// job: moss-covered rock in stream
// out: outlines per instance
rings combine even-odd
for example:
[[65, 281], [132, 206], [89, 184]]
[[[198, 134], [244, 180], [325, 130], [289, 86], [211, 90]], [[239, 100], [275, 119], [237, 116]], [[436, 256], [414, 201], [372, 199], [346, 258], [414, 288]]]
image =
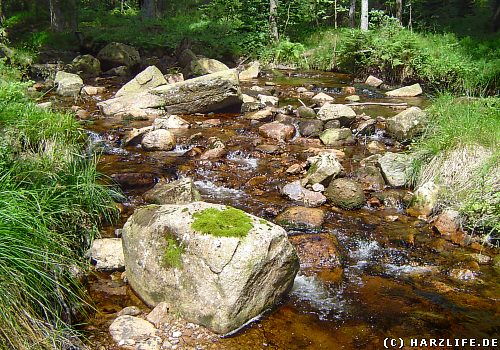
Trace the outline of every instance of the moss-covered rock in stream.
[[161, 302], [165, 302], [172, 306], [172, 312], [177, 313], [187, 321], [203, 325], [216, 332], [225, 334], [234, 330], [272, 306], [291, 289], [299, 264], [295, 250], [288, 240], [286, 232], [283, 228], [234, 208], [202, 202], [180, 205], [149, 206], [145, 209], [140, 208], [129, 218], [123, 229], [123, 245], [127, 278], [131, 287], [149, 306], [154, 306]]
[[352, 180], [344, 178], [340, 178], [332, 181], [326, 190], [325, 195], [327, 198], [333, 205], [349, 210], [361, 208], [365, 203], [365, 196], [363, 192], [362, 187], [356, 182]]

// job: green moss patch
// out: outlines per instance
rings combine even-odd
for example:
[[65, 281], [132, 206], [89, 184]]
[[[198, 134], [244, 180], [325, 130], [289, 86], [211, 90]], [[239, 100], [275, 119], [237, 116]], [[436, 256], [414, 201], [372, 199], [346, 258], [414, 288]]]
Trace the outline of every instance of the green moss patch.
[[215, 208], [209, 208], [193, 214], [194, 220], [192, 224], [192, 228], [197, 231], [202, 233], [209, 234], [220, 237], [245, 237], [252, 228], [253, 227], [252, 220], [244, 211], [234, 208], [228, 208], [224, 210], [220, 210]]
[[182, 262], [181, 258], [184, 251], [184, 246], [176, 241], [173, 237], [167, 237], [167, 246], [163, 258], [164, 265], [168, 268], [179, 268], [182, 266]]

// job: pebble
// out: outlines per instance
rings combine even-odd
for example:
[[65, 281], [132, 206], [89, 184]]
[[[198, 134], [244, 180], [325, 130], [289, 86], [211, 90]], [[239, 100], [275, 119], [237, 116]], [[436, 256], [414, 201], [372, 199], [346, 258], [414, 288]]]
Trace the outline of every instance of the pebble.
[[175, 338], [180, 338], [182, 336], [182, 332], [180, 331], [176, 331], [172, 332], [172, 337]]

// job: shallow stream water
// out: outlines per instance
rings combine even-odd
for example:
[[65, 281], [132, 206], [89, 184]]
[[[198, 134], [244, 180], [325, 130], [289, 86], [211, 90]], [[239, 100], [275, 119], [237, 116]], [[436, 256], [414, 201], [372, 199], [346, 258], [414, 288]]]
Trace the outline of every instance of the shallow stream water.
[[[433, 233], [428, 223], [405, 215], [401, 201], [408, 190], [388, 190], [395, 202], [390, 205], [367, 205], [358, 211], [345, 211], [326, 205], [321, 206], [327, 213], [324, 227], [318, 231], [289, 231], [290, 239], [296, 247], [301, 261], [301, 269], [290, 294], [282, 303], [236, 334], [201, 347], [217, 349], [383, 349], [385, 338], [401, 338], [410, 345], [410, 339], [441, 338], [497, 338], [500, 333], [500, 281], [498, 273], [489, 265], [479, 265], [472, 256], [479, 251], [456, 246]], [[298, 178], [302, 175], [289, 175], [284, 171], [292, 164], [303, 162], [315, 152], [314, 148], [326, 148], [311, 140], [293, 140], [285, 144], [263, 139], [258, 134], [258, 127], [239, 114], [202, 115], [182, 116], [193, 125], [190, 129], [176, 131], [178, 145], [173, 152], [145, 152], [138, 146], [120, 147], [119, 142], [129, 128], [151, 125], [151, 121], [127, 120], [101, 117], [94, 104], [100, 99], [109, 98], [120, 84], [113, 80], [101, 80], [99, 84], [108, 86], [108, 92], [105, 96], [87, 98], [79, 104], [91, 113], [91, 121], [86, 124], [95, 146], [105, 150], [99, 161], [99, 170], [120, 182], [128, 200], [122, 205], [122, 219], [118, 225], [104, 229], [103, 236], [113, 237], [115, 229], [119, 229], [136, 207], [144, 204], [141, 195], [161, 178], [171, 180], [188, 176], [193, 178], [205, 201], [230, 205], [272, 221], [277, 213], [296, 204], [280, 194], [280, 187]], [[119, 274], [95, 273], [89, 280], [89, 290], [98, 310], [85, 328], [89, 339], [96, 349], [116, 349], [108, 333], [109, 325], [123, 307], [133, 305], [147, 309], [122, 280]], [[280, 96], [280, 105], [300, 105], [296, 88], [301, 86], [328, 93], [340, 103], [345, 103], [342, 87], [353, 85], [350, 76], [319, 72], [283, 71], [244, 86], [263, 85], [265, 81], [273, 81]], [[370, 140], [377, 140], [384, 144], [387, 151], [399, 152], [405, 150], [403, 146], [384, 136], [383, 130], [377, 130], [373, 136], [356, 138], [356, 145], [341, 148], [346, 153], [342, 163], [348, 176], [359, 167], [359, 162], [372, 154], [365, 147]], [[185, 153], [195, 147], [189, 141], [191, 136], [198, 133], [203, 141], [212, 136], [218, 136], [230, 150], [227, 156], [215, 161], [201, 160]], [[374, 89], [354, 84], [362, 102], [406, 102], [410, 105], [425, 106], [429, 103], [424, 98], [389, 99]], [[372, 118], [393, 116], [401, 110], [377, 106], [355, 109], [358, 115], [364, 113]], [[449, 275], [457, 267], [473, 271], [472, 280], [456, 280]], [[263, 153], [256, 148], [260, 144], [275, 144], [280, 148], [272, 154]], [[202, 122], [209, 118], [221, 119], [221, 126], [203, 127]], [[368, 198], [376, 197], [377, 193], [366, 192]], [[300, 97], [307, 105], [312, 101]]]

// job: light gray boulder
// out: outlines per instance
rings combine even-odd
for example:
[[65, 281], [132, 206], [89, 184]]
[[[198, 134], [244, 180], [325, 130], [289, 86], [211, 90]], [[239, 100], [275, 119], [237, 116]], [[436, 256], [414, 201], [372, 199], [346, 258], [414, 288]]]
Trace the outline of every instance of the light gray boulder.
[[123, 270], [124, 266], [124, 258], [122, 246], [122, 240], [119, 238], [105, 238], [101, 239], [95, 239], [92, 243], [91, 247], [88, 251], [86, 255], [88, 257], [96, 264], [95, 266], [96, 270], [101, 271], [112, 271]]
[[94, 77], [99, 75], [101, 71], [101, 65], [98, 59], [91, 55], [81, 55], [74, 58], [71, 64], [74, 70], [79, 73], [86, 76]]
[[423, 92], [421, 87], [419, 83], [408, 86], [406, 86], [390, 91], [386, 92], [386, 95], [392, 97], [414, 97], [419, 95]]
[[417, 107], [411, 107], [403, 111], [393, 117], [387, 119], [386, 124], [387, 132], [395, 138], [400, 141], [409, 140], [423, 131], [426, 125], [427, 118], [426, 117], [426, 113]]
[[154, 204], [185, 204], [201, 200], [200, 194], [196, 188], [191, 178], [184, 178], [168, 183], [164, 181], [157, 183], [154, 187], [143, 194], [143, 197], [146, 202]]
[[230, 69], [223, 63], [217, 60], [204, 57], [197, 57], [189, 62], [189, 64], [184, 68], [183, 73], [184, 77], [190, 78], [197, 77], [218, 72]]
[[144, 92], [156, 87], [167, 84], [167, 81], [161, 71], [157, 67], [153, 66], [149, 66], [121, 88], [116, 92], [115, 97], [118, 97], [126, 94]]
[[342, 172], [343, 168], [334, 153], [324, 153], [317, 156], [311, 157], [306, 160], [310, 165], [305, 178], [301, 180], [301, 184], [305, 186], [309, 184], [313, 185], [321, 182], [331, 177], [335, 178], [337, 176]]
[[341, 126], [347, 126], [351, 124], [354, 120], [356, 118], [356, 114], [354, 110], [350, 107], [345, 105], [339, 104], [335, 104], [327, 103], [322, 106], [317, 115], [318, 118], [323, 121], [338, 120]]
[[387, 184], [393, 187], [401, 187], [409, 185], [411, 167], [413, 159], [409, 155], [398, 153], [387, 152], [382, 156], [378, 160], [379, 166]]
[[71, 96], [75, 97], [79, 94], [83, 86], [83, 81], [79, 75], [75, 74], [69, 73], [62, 71], [57, 71], [54, 82], [57, 86], [56, 93], [62, 96]]

